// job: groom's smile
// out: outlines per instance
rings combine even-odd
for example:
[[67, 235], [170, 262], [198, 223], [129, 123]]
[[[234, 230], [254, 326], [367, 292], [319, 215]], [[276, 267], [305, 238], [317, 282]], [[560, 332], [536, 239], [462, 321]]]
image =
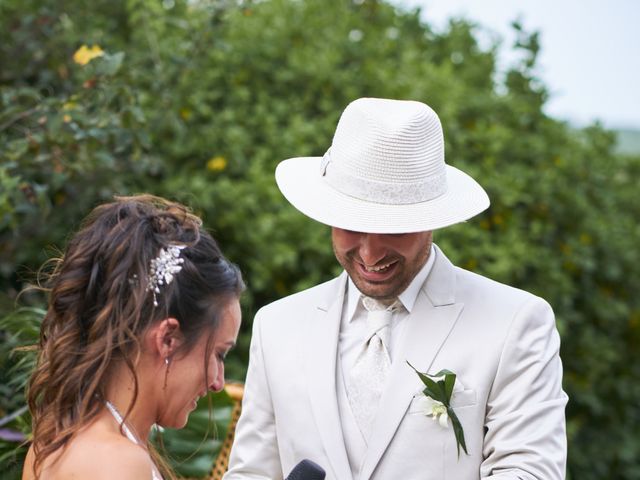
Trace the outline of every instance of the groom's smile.
[[384, 299], [394, 298], [404, 291], [417, 273], [427, 261], [432, 241], [432, 231], [401, 234], [377, 234], [357, 232], [336, 228], [332, 228], [333, 247], [336, 257], [360, 291], [364, 294], [373, 298]]

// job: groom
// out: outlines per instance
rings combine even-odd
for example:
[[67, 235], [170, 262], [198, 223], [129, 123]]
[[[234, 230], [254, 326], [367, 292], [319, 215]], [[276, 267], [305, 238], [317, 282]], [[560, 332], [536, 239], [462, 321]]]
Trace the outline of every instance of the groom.
[[[561, 387], [560, 343], [552, 310], [543, 299], [455, 267], [432, 241], [434, 230], [467, 220], [489, 207], [489, 199], [480, 185], [468, 175], [445, 163], [442, 128], [435, 112], [424, 103], [361, 97], [347, 106], [340, 119], [330, 148], [323, 157], [285, 159], [276, 169], [276, 180], [284, 196], [303, 214], [332, 227], [333, 250], [345, 272], [335, 279], [270, 304], [259, 311], [255, 318], [242, 415], [238, 424], [226, 480], [255, 479], [282, 479], [301, 459], [311, 459], [326, 470], [328, 479], [342, 480], [441, 479], [563, 480], [566, 460], [565, 407], [567, 398]], [[444, 369], [456, 375], [448, 397], [425, 385], [409, 363], [439, 387], [446, 379], [436, 376]]]

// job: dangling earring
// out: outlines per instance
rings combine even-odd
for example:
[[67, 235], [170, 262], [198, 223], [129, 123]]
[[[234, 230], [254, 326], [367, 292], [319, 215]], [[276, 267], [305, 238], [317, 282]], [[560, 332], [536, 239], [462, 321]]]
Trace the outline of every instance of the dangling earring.
[[167, 385], [167, 381], [169, 369], [169, 366], [170, 362], [169, 357], [166, 357], [165, 360], [166, 369], [165, 374], [163, 388], [163, 390], [166, 390]]

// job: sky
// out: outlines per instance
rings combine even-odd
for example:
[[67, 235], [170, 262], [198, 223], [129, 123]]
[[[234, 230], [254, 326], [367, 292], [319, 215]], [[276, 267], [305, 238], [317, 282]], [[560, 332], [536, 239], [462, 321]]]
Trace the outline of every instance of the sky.
[[504, 69], [517, 58], [511, 51], [514, 37], [510, 23], [519, 18], [527, 32], [539, 31], [541, 44], [537, 72], [551, 94], [544, 111], [555, 118], [566, 120], [577, 126], [584, 126], [598, 120], [607, 128], [628, 128], [640, 130], [640, 0], [394, 0], [395, 4], [411, 9], [420, 6], [423, 20], [437, 31], [445, 31], [450, 17], [464, 17], [480, 25], [486, 32], [478, 36], [486, 40], [497, 34], [503, 40], [498, 63]]

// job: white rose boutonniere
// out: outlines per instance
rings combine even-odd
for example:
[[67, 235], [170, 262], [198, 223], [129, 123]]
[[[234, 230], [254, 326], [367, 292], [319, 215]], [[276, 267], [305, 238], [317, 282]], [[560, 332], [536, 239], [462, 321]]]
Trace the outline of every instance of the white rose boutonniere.
[[448, 427], [448, 421], [451, 420], [457, 444], [458, 456], [460, 455], [460, 448], [462, 448], [466, 454], [468, 454], [464, 437], [464, 432], [459, 420], [450, 404], [456, 379], [456, 374], [448, 370], [442, 370], [434, 375], [420, 372], [408, 362], [406, 363], [414, 370], [425, 385], [423, 404], [425, 415], [430, 416], [444, 428]]

